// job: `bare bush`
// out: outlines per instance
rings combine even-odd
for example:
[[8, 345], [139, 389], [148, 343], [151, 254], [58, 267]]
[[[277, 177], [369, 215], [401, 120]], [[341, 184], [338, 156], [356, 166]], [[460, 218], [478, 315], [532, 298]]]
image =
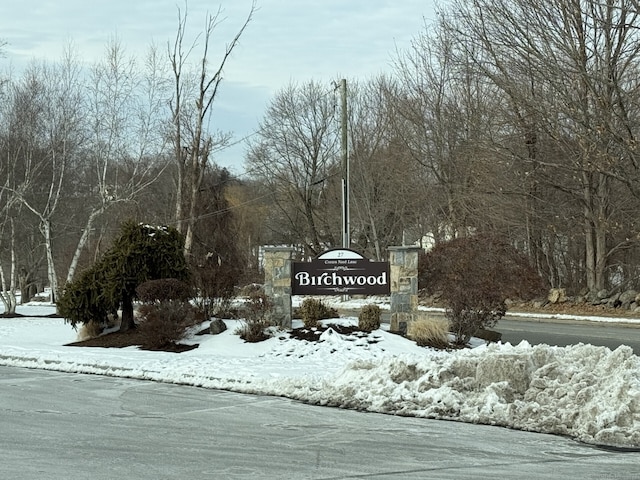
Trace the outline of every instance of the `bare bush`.
[[248, 299], [243, 309], [245, 320], [243, 324], [236, 332], [241, 338], [247, 342], [259, 342], [271, 338], [267, 330], [270, 325], [269, 318], [270, 313], [273, 306], [271, 301], [263, 292], [255, 291], [249, 294]]
[[546, 290], [541, 278], [529, 263], [527, 258], [502, 238], [490, 235], [477, 235], [469, 237], [457, 238], [437, 245], [420, 259], [420, 274], [426, 294], [441, 293], [440, 299], [444, 304], [457, 344], [465, 346], [477, 330], [494, 326], [506, 311], [506, 298], [516, 298], [527, 300], [543, 294]]
[[175, 300], [186, 302], [194, 297], [194, 290], [190, 285], [183, 281], [173, 278], [165, 278], [163, 279], [149, 280], [136, 287], [136, 293], [139, 299], [146, 303], [161, 302]]
[[203, 311], [186, 302], [164, 301], [156, 304], [143, 304], [138, 308], [139, 322], [137, 327], [144, 340], [142, 347], [151, 350], [160, 350], [168, 345], [176, 343], [184, 338], [189, 328], [203, 322], [206, 318]]

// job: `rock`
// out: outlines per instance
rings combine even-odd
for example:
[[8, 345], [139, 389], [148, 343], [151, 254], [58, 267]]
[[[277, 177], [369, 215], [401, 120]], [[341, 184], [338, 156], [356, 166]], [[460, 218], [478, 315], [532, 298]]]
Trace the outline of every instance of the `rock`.
[[555, 288], [550, 290], [548, 297], [549, 302], [552, 304], [560, 303], [564, 303], [567, 299], [566, 298], [566, 292], [564, 288]]
[[[620, 307], [621, 303], [620, 298], [620, 293], [614, 295], [607, 299], [606, 303], [608, 307], [612, 308], [616, 308]], [[603, 301], [604, 303], [604, 298]]]
[[501, 340], [502, 334], [496, 331], [485, 329], [478, 329], [473, 336], [480, 339], [487, 341], [489, 343], [494, 342], [498, 342]]
[[629, 290], [622, 292], [619, 297], [619, 299], [622, 308], [629, 309], [631, 305], [635, 300], [636, 297], [638, 293], [634, 290]]
[[227, 329], [227, 327], [224, 321], [220, 319], [217, 318], [212, 320], [209, 328], [210, 334], [215, 335], [219, 334], [223, 332]]
[[539, 309], [545, 306], [548, 302], [548, 300], [534, 300], [532, 303], [533, 307], [537, 309]]

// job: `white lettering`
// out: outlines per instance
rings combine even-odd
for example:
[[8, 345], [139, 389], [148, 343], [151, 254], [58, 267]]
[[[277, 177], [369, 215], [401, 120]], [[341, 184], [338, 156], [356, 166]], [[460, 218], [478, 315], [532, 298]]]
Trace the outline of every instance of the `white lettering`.
[[363, 286], [367, 285], [371, 286], [380, 285], [380, 286], [387, 285], [387, 272], [383, 272], [379, 275], [342, 275], [338, 272], [334, 271], [330, 273], [324, 272], [316, 276], [312, 275], [308, 272], [297, 272], [294, 278], [298, 285], [303, 286], [325, 286], [329, 287], [342, 286]]
[[346, 285], [355, 285], [356, 281], [356, 277], [352, 276], [346, 276], [342, 277], [345, 286]]

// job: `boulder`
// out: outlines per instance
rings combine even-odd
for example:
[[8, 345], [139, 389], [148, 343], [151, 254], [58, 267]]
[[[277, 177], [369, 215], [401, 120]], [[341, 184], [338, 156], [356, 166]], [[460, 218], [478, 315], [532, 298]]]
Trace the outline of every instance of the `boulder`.
[[219, 334], [223, 332], [227, 329], [225, 322], [221, 319], [216, 318], [211, 321], [209, 329], [210, 334], [215, 335]]
[[566, 293], [565, 289], [561, 288], [554, 288], [549, 291], [548, 299], [551, 304], [562, 303], [566, 302], [567, 298], [566, 297]]
[[484, 340], [488, 343], [497, 342], [501, 341], [502, 333], [495, 331], [481, 328], [476, 331], [473, 336], [480, 339]]
[[621, 307], [625, 309], [629, 309], [631, 305], [635, 300], [638, 293], [634, 290], [626, 290], [620, 294], [619, 300], [621, 304]]
[[[606, 305], [611, 308], [616, 308], [620, 307], [621, 304], [620, 299], [620, 293], [618, 293], [613, 295], [606, 300]], [[604, 304], [604, 300], [603, 298], [603, 302]]]

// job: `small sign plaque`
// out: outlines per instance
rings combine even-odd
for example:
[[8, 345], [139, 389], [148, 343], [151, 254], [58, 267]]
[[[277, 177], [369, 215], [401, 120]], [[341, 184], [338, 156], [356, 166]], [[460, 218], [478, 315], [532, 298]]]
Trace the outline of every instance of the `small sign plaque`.
[[390, 293], [389, 263], [370, 261], [354, 250], [341, 248], [329, 250], [321, 254], [309, 262], [293, 262], [292, 269], [292, 295], [325, 295], [348, 294], [385, 295]]

